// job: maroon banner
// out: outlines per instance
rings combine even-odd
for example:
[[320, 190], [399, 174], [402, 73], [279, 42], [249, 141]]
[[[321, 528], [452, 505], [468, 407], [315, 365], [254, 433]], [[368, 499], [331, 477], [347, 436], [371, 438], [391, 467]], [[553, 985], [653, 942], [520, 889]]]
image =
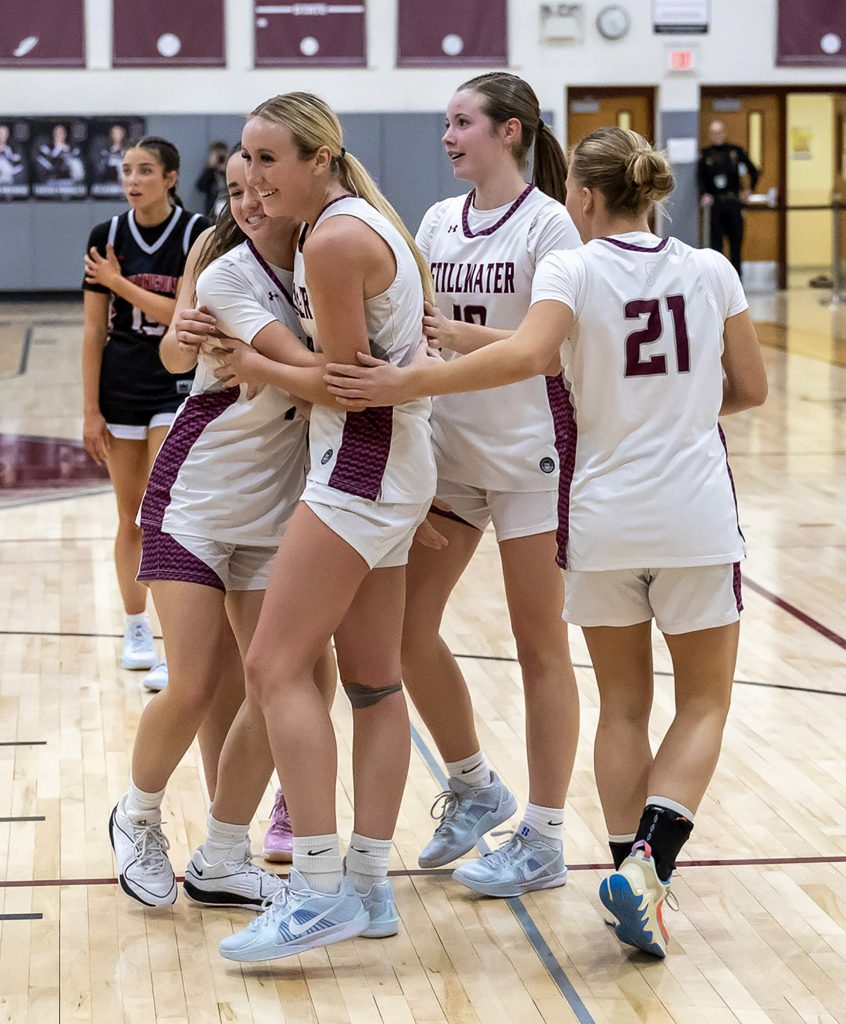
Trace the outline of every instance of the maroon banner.
[[364, 66], [366, 62], [366, 47], [365, 0], [335, 0], [325, 3], [270, 4], [255, 0], [255, 66]]
[[113, 0], [113, 66], [225, 66], [223, 0], [143, 0]]
[[397, 62], [398, 66], [453, 64], [503, 66], [507, 65], [507, 0], [399, 0]]
[[778, 12], [777, 59], [778, 65], [846, 66], [846, 3], [829, 0], [779, 0]]
[[0, 4], [0, 66], [33, 67], [85, 67], [84, 21], [84, 0], [3, 0]]

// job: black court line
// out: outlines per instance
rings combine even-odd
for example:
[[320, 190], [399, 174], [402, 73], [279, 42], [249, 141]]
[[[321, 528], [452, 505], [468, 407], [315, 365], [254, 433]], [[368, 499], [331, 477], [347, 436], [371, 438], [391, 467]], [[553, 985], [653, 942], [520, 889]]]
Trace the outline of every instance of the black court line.
[[43, 745], [47, 745], [47, 741], [23, 740], [18, 740], [14, 741], [0, 741], [0, 747], [30, 746]]
[[13, 816], [11, 817], [0, 817], [0, 823], [34, 822], [39, 822], [47, 820], [44, 816]]
[[16, 376], [21, 376], [27, 373], [29, 357], [34, 327], [30, 326], [25, 331], [21, 354]]
[[[30, 630], [0, 630], [0, 636], [4, 635], [11, 636], [26, 636], [82, 638], [113, 639], [122, 639], [124, 634], [105, 634], [81, 632], [46, 631]], [[160, 634], [153, 634], [154, 639], [164, 639]]]
[[44, 919], [42, 913], [20, 913], [6, 914], [0, 913], [0, 921], [40, 920]]

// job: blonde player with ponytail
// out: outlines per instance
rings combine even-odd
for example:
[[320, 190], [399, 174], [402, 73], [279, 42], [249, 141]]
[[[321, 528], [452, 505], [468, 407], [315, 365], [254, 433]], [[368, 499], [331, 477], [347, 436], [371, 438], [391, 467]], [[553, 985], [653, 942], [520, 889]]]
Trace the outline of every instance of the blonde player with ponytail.
[[[767, 393], [766, 371], [738, 275], [723, 255], [652, 234], [648, 214], [674, 187], [667, 159], [633, 131], [605, 127], [582, 140], [574, 150], [567, 181], [567, 206], [586, 244], [579, 251], [551, 253], [537, 268], [529, 313], [514, 335], [454, 362], [402, 371], [392, 367], [329, 367], [330, 390], [347, 398], [347, 407], [364, 408], [423, 395], [495, 387], [541, 371], [559, 349], [570, 396], [571, 447], [562, 494], [559, 561], [565, 571], [564, 619], [583, 628], [597, 677], [601, 703], [595, 750], [597, 781], [617, 870], [601, 884], [600, 898], [616, 919], [620, 940], [663, 958], [669, 941], [662, 914], [675, 864], [717, 763], [729, 704], [739, 633], [740, 563], [745, 551], [719, 417], [763, 404]], [[653, 680], [651, 633], [652, 618], [665, 637], [674, 663], [676, 715], [654, 757], [648, 742]]]
[[[293, 823], [293, 866], [288, 885], [253, 925], [220, 943], [223, 956], [246, 962], [286, 956], [362, 934], [376, 938], [395, 933], [399, 926], [386, 869], [410, 756], [410, 730], [401, 681], [400, 648], [405, 592], [405, 566], [414, 533], [424, 517], [436, 487], [427, 398], [394, 407], [350, 414], [339, 407], [315, 405], [310, 418], [310, 466], [305, 490], [282, 538], [255, 635], [246, 658], [247, 703], [258, 729], [266, 729]], [[340, 122], [324, 101], [307, 93], [290, 93], [269, 100], [252, 111], [241, 136], [249, 186], [257, 189], [267, 216], [292, 218], [304, 224], [295, 261], [293, 297], [302, 327], [316, 349], [335, 361], [354, 362], [359, 354], [375, 355], [399, 366], [409, 363], [420, 345], [424, 295], [429, 287], [428, 271], [405, 228], [359, 162], [344, 150]], [[314, 664], [334, 635], [341, 680], [353, 709], [354, 826], [346, 858], [342, 862], [335, 812], [337, 755], [332, 723], [314, 680]], [[262, 357], [242, 352], [251, 359], [222, 367], [246, 382]]]

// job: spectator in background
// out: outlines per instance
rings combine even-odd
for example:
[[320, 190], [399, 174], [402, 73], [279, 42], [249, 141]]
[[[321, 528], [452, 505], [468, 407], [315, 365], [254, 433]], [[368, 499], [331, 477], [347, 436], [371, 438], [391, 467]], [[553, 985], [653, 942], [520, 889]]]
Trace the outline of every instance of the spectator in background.
[[[698, 182], [701, 208], [710, 208], [710, 247], [722, 253], [724, 237], [728, 236], [730, 261], [739, 274], [741, 273], [741, 253], [744, 227], [743, 220], [743, 204], [751, 191], [755, 189], [760, 173], [743, 148], [726, 142], [726, 131], [724, 123], [715, 119], [709, 126], [709, 136], [711, 145], [703, 149], [698, 166]], [[741, 187], [741, 178], [749, 176], [749, 188]]]
[[228, 156], [229, 145], [222, 141], [217, 141], [210, 144], [205, 168], [195, 183], [196, 189], [205, 196], [205, 213], [210, 219], [216, 217], [226, 197], [226, 181], [225, 172]]

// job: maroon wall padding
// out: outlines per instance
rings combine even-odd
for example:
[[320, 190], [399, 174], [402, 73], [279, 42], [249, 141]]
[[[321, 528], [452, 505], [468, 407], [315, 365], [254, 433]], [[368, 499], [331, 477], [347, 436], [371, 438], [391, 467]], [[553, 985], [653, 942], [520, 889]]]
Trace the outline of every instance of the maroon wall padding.
[[777, 63], [783, 65], [846, 66], [846, 4], [841, 0], [778, 0]]
[[398, 66], [453, 64], [463, 66], [472, 65], [507, 66], [507, 0], [399, 0], [397, 62]]
[[225, 66], [225, 61], [223, 0], [113, 0], [113, 66]]
[[334, 0], [330, 3], [311, 3], [271, 4], [255, 0], [255, 66], [366, 66], [366, 0]]
[[84, 19], [84, 0], [1, 0], [0, 5], [0, 66], [33, 67], [85, 67]]

